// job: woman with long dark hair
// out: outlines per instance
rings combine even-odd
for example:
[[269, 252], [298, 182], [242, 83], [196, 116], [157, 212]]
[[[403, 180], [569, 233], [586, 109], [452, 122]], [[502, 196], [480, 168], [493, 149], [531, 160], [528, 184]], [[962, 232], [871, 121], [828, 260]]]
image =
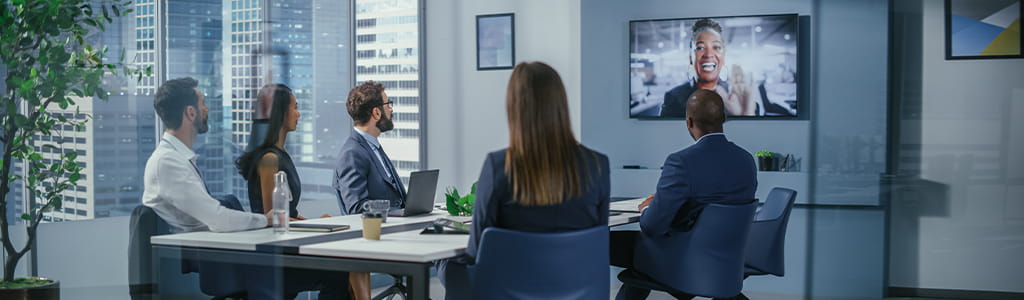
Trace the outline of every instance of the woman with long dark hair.
[[[262, 139], [261, 143], [239, 157], [236, 163], [240, 173], [248, 182], [248, 192], [252, 211], [266, 213], [272, 209], [272, 193], [275, 185], [274, 176], [278, 171], [284, 171], [287, 176], [288, 184], [292, 199], [289, 204], [289, 217], [294, 220], [306, 219], [298, 214], [297, 207], [301, 194], [301, 182], [291, 157], [284, 148], [288, 133], [296, 130], [300, 114], [297, 109], [297, 101], [290, 88], [282, 84], [270, 84], [262, 87], [257, 97], [258, 101], [264, 104], [269, 103], [270, 112], [265, 136], [251, 139], [255, 141]], [[293, 299], [299, 291], [310, 290], [320, 290], [320, 299], [346, 299], [348, 292], [348, 274], [344, 272], [335, 272], [285, 268], [284, 282], [276, 282], [269, 267], [255, 267], [258, 271], [249, 273], [248, 289], [257, 289], [274, 288], [279, 285], [283, 285], [284, 299]]]
[[[239, 172], [248, 182], [248, 188], [251, 211], [266, 213], [272, 209], [272, 192], [274, 188], [274, 175], [279, 171], [284, 171], [287, 176], [289, 188], [292, 195], [292, 200], [289, 204], [289, 217], [295, 219], [305, 219], [298, 214], [297, 205], [301, 195], [301, 183], [293, 162], [290, 156], [285, 149], [285, 143], [288, 133], [296, 130], [300, 114], [297, 109], [297, 102], [290, 88], [282, 84], [273, 84], [263, 88], [257, 98], [270, 98], [270, 117], [267, 122], [269, 124], [262, 142], [251, 151], [244, 153], [236, 162]], [[266, 96], [267, 91], [272, 94]]]
[[486, 158], [477, 185], [476, 201], [474, 205], [472, 228], [465, 257], [439, 264], [439, 273], [446, 287], [446, 299], [469, 299], [465, 264], [473, 262], [484, 228], [494, 227], [531, 232], [556, 232], [580, 230], [608, 224], [610, 185], [609, 164], [607, 156], [585, 147], [576, 140], [572, 132], [565, 89], [562, 80], [555, 70], [542, 62], [519, 63], [513, 71], [507, 87], [506, 105], [509, 131], [509, 146], [505, 149], [489, 153]]

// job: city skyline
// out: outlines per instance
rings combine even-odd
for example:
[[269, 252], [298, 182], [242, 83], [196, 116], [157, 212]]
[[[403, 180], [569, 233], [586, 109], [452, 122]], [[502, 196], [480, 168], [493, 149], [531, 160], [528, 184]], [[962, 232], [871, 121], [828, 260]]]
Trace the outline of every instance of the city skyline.
[[[64, 208], [46, 213], [47, 222], [125, 216], [141, 201], [143, 172], [146, 161], [159, 140], [160, 121], [151, 108], [158, 81], [183, 77], [196, 78], [209, 108], [210, 131], [198, 136], [193, 149], [198, 155], [197, 164], [212, 195], [233, 194], [247, 206], [247, 185], [235, 169], [235, 160], [248, 144], [252, 121], [252, 103], [259, 89], [265, 82], [284, 83], [293, 89], [301, 116], [298, 130], [289, 134], [286, 150], [292, 155], [303, 181], [303, 198], [309, 210], [336, 210], [336, 194], [330, 182], [340, 149], [352, 130], [352, 122], [345, 107], [346, 97], [353, 84], [371, 80], [384, 84], [394, 109], [395, 130], [382, 134], [380, 140], [392, 158], [401, 179], [408, 180], [409, 172], [420, 169], [419, 21], [417, 1], [357, 1], [354, 9], [347, 0], [274, 1], [270, 0], [203, 0], [169, 1], [161, 8], [156, 0], [135, 1], [134, 12], [89, 37], [89, 43], [110, 48], [105, 60], [113, 62], [124, 53], [125, 63], [141, 68], [152, 68], [154, 74], [138, 80], [123, 76], [104, 75], [104, 87], [110, 91], [110, 100], [80, 99], [78, 112], [51, 110], [81, 120], [88, 119], [84, 130], [63, 132], [64, 148], [80, 153], [79, 160], [84, 167], [79, 185], [65, 192]], [[12, 184], [10, 211], [14, 216], [24, 212], [26, 187]], [[53, 137], [37, 136], [39, 140], [53, 141]], [[14, 172], [25, 172], [15, 163]]]

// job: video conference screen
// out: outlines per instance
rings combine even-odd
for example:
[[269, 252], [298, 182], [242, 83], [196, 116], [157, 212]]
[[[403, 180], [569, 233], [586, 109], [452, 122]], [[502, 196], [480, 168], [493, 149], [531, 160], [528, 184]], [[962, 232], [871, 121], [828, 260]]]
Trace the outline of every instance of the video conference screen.
[[685, 119], [686, 99], [699, 88], [716, 91], [723, 99], [728, 117], [757, 118], [796, 117], [798, 110], [797, 83], [798, 73], [798, 14], [696, 18], [631, 21], [629, 25], [629, 75], [630, 85], [629, 114], [631, 118], [654, 119]]

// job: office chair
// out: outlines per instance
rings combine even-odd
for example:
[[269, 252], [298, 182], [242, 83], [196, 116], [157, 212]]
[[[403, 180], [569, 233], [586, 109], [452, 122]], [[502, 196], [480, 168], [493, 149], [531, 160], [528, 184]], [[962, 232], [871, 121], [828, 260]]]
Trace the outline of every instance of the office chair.
[[776, 187], [771, 190], [761, 210], [757, 212], [751, 227], [745, 251], [745, 264], [744, 277], [760, 275], [767, 275], [784, 276], [784, 254], [785, 238], [790, 215], [797, 192], [791, 189]]
[[152, 209], [143, 205], [139, 205], [133, 209], [131, 214], [129, 236], [129, 290], [131, 299], [136, 300], [153, 298], [155, 290], [155, 284], [152, 272], [152, 255], [150, 237], [156, 235], [169, 233], [168, 225], [159, 218]]
[[569, 232], [547, 233], [533, 233], [490, 227], [483, 232], [475, 266], [471, 271], [473, 299], [608, 299], [610, 279], [608, 275], [609, 255], [608, 245], [609, 235], [607, 226], [602, 225], [593, 228]]
[[634, 259], [635, 269], [628, 269], [619, 273], [618, 277], [623, 283], [623, 288], [619, 290], [618, 297], [622, 297], [629, 286], [667, 292], [673, 295], [692, 295], [713, 298], [729, 298], [739, 295], [742, 289], [744, 252], [751, 224], [757, 205], [755, 200], [749, 204], [739, 205], [710, 204], [704, 208], [692, 230], [685, 232], [675, 232], [665, 237], [650, 238], [643, 234], [638, 235], [636, 251]]
[[407, 299], [408, 289], [404, 283], [404, 277], [399, 276], [395, 275], [391, 275], [393, 280], [393, 284], [385, 290], [380, 293], [372, 298], [372, 300], [382, 300], [386, 299], [391, 300], [395, 298], [396, 296], [402, 299]]
[[[136, 300], [153, 299], [157, 290], [157, 281], [152, 275], [153, 266], [151, 237], [157, 235], [170, 234], [168, 224], [155, 214], [152, 208], [142, 205], [137, 205], [133, 210], [131, 215], [129, 235], [129, 290], [131, 299]], [[200, 289], [204, 294], [213, 295], [213, 299], [223, 299], [232, 298], [243, 299], [245, 295], [241, 282], [220, 263], [197, 262], [182, 260], [180, 274], [199, 272]], [[166, 270], [160, 269], [164, 274]], [[162, 276], [170, 276], [169, 273]]]

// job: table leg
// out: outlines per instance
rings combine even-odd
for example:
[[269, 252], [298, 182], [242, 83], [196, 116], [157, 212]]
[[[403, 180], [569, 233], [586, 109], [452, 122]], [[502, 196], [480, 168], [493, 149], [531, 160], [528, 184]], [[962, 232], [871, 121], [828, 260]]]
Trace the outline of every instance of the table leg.
[[429, 299], [429, 284], [430, 276], [429, 271], [431, 264], [420, 264], [414, 274], [409, 277], [409, 300], [425, 300]]
[[160, 267], [161, 257], [161, 252], [156, 247], [151, 247], [151, 255], [150, 259], [151, 261], [150, 272], [151, 270], [150, 278], [150, 282], [145, 283], [151, 285], [151, 290], [149, 291], [151, 298], [148, 299], [158, 300], [161, 298], [160, 295], [161, 280], [162, 280]]

